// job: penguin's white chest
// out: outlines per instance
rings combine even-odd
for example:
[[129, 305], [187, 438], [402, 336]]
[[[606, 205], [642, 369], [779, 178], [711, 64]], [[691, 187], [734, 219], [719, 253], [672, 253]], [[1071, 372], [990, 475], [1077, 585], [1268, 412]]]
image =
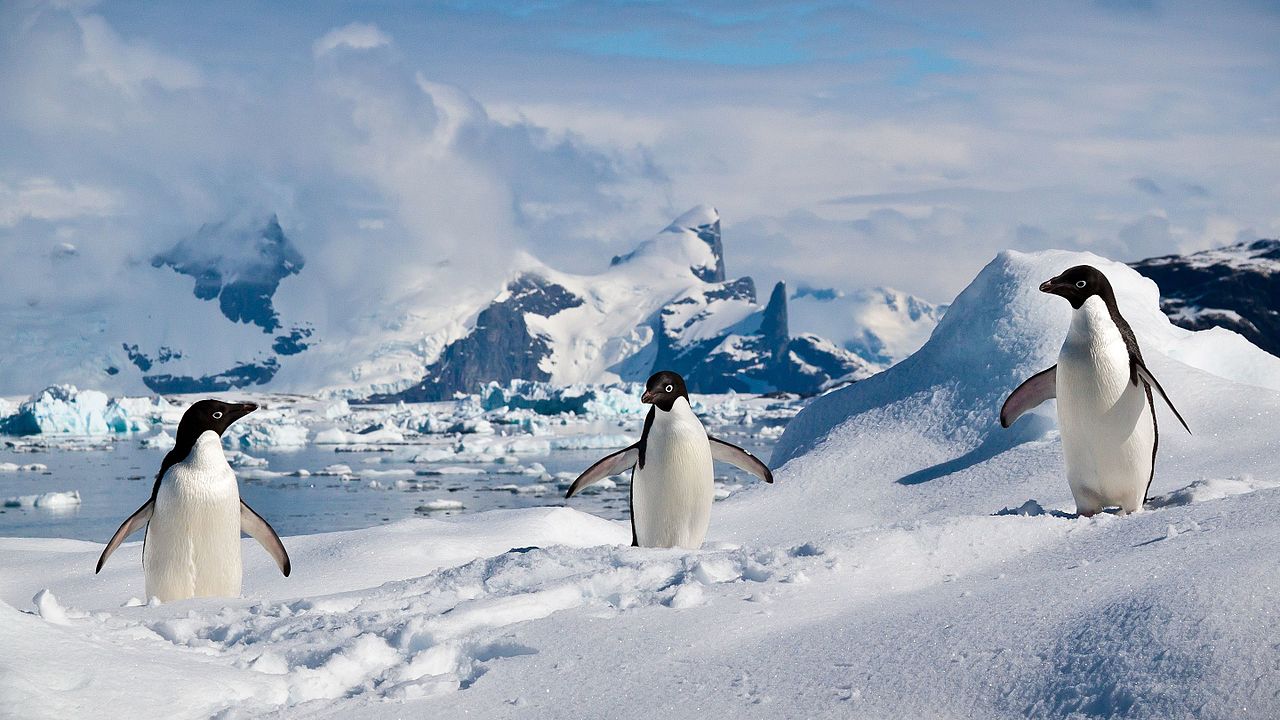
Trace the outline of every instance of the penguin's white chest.
[[238, 596], [241, 590], [242, 570], [240, 531], [240, 501], [235, 475], [226, 460], [217, 434], [207, 430], [199, 438], [187, 459], [170, 467], [161, 481], [151, 519], [147, 527], [143, 558], [146, 594], [164, 601], [210, 596]]
[[1069, 483], [1080, 514], [1093, 514], [1108, 506], [1119, 506], [1128, 513], [1140, 510], [1151, 477], [1155, 436], [1155, 428], [1144, 384], [1132, 384], [1128, 349], [1103, 300], [1094, 295], [1074, 312], [1072, 323], [1059, 357], [1056, 376], [1058, 415]]
[[684, 398], [678, 398], [669, 413], [657, 408], [646, 442], [644, 468], [637, 466], [632, 479], [632, 515], [638, 544], [643, 547], [674, 547], [699, 548], [705, 538], [714, 496], [714, 487], [711, 448], [706, 431]]

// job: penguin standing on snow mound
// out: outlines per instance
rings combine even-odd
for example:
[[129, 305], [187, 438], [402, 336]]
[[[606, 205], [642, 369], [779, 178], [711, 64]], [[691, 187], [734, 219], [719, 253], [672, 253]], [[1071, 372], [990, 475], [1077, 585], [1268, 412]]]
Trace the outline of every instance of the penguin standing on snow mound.
[[1132, 329], [1120, 313], [1110, 281], [1097, 268], [1081, 264], [1040, 285], [1041, 292], [1059, 295], [1069, 301], [1074, 309], [1071, 324], [1056, 365], [1029, 378], [1009, 396], [1001, 410], [1001, 425], [1007, 428], [1026, 411], [1055, 396], [1069, 484], [1080, 516], [1089, 517], [1109, 506], [1118, 506], [1127, 514], [1142, 509], [1153, 475], [1159, 436], [1152, 389], [1156, 390], [1188, 432], [1187, 424], [1145, 364]]
[[727, 462], [768, 482], [773, 483], [772, 473], [764, 463], [743, 449], [710, 436], [692, 410], [684, 380], [676, 372], [662, 371], [649, 378], [641, 402], [652, 404], [639, 441], [598, 461], [577, 478], [568, 491], [566, 499], [595, 482], [634, 467], [630, 489], [630, 510], [633, 533], [633, 546], [699, 548], [705, 537], [714, 496], [713, 459]]
[[194, 597], [239, 596], [242, 584], [241, 531], [253, 536], [275, 560], [285, 576], [290, 574], [290, 560], [277, 534], [267, 522], [240, 499], [236, 478], [222, 450], [221, 435], [233, 422], [257, 409], [254, 403], [229, 404], [215, 400], [202, 400], [189, 407], [180, 420], [175, 447], [166, 455], [157, 474], [150, 499], [121, 525], [105, 548], [97, 564], [95, 574], [126, 537], [145, 526], [143, 557], [146, 596], [166, 602]]

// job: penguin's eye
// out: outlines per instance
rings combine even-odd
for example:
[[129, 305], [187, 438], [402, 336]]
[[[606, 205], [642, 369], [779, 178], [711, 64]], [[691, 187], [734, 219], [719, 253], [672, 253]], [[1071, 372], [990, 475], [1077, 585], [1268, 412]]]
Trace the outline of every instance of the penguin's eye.
[[670, 393], [674, 390], [673, 385], [668, 384], [665, 388], [665, 392]]
[[1085, 288], [1087, 284], [1086, 281], [1082, 280], [1081, 281], [1077, 281], [1075, 284], [1077, 288], [1081, 288], [1081, 289]]
[[219, 419], [223, 417], [223, 412], [219, 411], [217, 411], [213, 413], [212, 417], [215, 419]]

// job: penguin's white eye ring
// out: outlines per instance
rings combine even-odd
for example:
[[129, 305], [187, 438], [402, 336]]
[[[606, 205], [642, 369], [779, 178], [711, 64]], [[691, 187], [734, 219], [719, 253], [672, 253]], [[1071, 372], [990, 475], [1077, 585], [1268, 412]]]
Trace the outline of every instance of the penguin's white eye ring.
[[221, 411], [217, 411], [212, 414], [213, 419], [219, 419], [223, 417], [223, 413]]
[[1075, 284], [1077, 288], [1079, 288], [1083, 289], [1087, 285], [1086, 281], [1082, 280], [1081, 281], [1077, 281]]
[[673, 385], [668, 384], [665, 388], [665, 392], [670, 393], [672, 392], [674, 388]]

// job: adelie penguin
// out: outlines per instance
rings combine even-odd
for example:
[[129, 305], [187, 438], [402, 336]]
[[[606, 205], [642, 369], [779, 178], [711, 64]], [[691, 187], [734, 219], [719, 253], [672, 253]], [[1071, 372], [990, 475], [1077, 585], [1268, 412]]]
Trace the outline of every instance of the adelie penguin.
[[267, 522], [240, 499], [237, 481], [221, 447], [221, 435], [232, 423], [257, 409], [253, 403], [226, 403], [215, 400], [202, 400], [189, 407], [180, 421], [175, 446], [164, 458], [155, 480], [150, 499], [121, 525], [103, 551], [94, 573], [100, 571], [108, 557], [131, 534], [145, 526], [143, 561], [146, 595], [166, 602], [194, 597], [239, 596], [242, 584], [241, 531], [251, 535], [268, 551], [286, 577], [290, 574], [290, 560], [277, 534]]
[[584, 488], [602, 479], [634, 468], [630, 488], [630, 510], [634, 546], [699, 548], [705, 538], [714, 496], [713, 460], [728, 462], [772, 484], [772, 473], [764, 463], [743, 449], [710, 436], [692, 410], [684, 380], [676, 372], [662, 371], [649, 378], [641, 401], [651, 404], [639, 441], [596, 462], [574, 481], [565, 498], [570, 498]]
[[1121, 314], [1111, 284], [1103, 273], [1089, 265], [1072, 267], [1041, 285], [1040, 291], [1064, 297], [1073, 307], [1071, 324], [1056, 365], [1029, 378], [1010, 395], [1002, 407], [1000, 421], [1006, 429], [1026, 411], [1055, 396], [1068, 480], [1080, 516], [1089, 517], [1108, 507], [1117, 506], [1127, 514], [1142, 509], [1153, 475], [1159, 436], [1152, 391], [1158, 393], [1189, 433], [1188, 426], [1144, 361], [1133, 330]]

